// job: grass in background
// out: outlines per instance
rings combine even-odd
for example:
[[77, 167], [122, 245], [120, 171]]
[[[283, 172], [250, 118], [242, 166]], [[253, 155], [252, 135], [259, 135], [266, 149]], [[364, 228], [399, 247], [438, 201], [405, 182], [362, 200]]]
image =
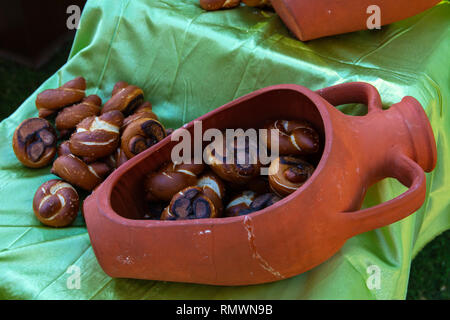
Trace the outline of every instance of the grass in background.
[[40, 68], [35, 70], [31, 68], [0, 58], [0, 84], [2, 84], [2, 88], [0, 91], [0, 121], [7, 117], [17, 109], [38, 87], [61, 67], [67, 60], [71, 46], [71, 41], [65, 44], [51, 59], [47, 64]]
[[[450, 230], [440, 235], [428, 244], [416, 257], [412, 263], [408, 290], [407, 299], [450, 299]], [[58, 70], [66, 61], [70, 51], [71, 43], [67, 43], [50, 61], [40, 69], [35, 70], [0, 58], [0, 82], [1, 86], [0, 95], [0, 121], [9, 116], [30, 95], [48, 78]]]
[[409, 284], [408, 288], [407, 299], [422, 300], [427, 299], [439, 299], [450, 300], [450, 230], [448, 230], [426, 245], [417, 255], [413, 261], [411, 266]]

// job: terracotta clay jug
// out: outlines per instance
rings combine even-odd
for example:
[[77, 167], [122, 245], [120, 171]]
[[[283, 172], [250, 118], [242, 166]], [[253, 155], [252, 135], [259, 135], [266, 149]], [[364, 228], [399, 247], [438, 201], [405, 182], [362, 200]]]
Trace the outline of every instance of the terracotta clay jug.
[[[141, 220], [145, 209], [142, 184], [145, 175], [170, 159], [171, 149], [177, 142], [167, 138], [127, 162], [115, 171], [84, 201], [84, 214], [93, 249], [103, 270], [112, 277], [134, 278], [220, 285], [248, 285], [275, 281], [295, 276], [320, 264], [335, 254], [347, 239], [361, 233], [390, 224], [406, 217], [418, 209], [423, 204], [426, 188], [425, 171], [432, 171], [436, 162], [436, 148], [433, 134], [428, 118], [417, 100], [408, 96], [384, 111], [377, 90], [369, 84], [356, 82], [338, 85], [314, 92], [300, 85], [277, 85], [256, 91], [216, 109], [197, 119], [202, 121], [203, 129], [247, 128], [256, 127], [267, 119], [307, 119], [319, 130], [323, 144], [322, 155], [316, 169], [310, 179], [296, 191], [270, 207], [248, 215], [228, 218], [169, 221]], [[393, 177], [409, 188], [406, 192], [391, 200], [367, 209], [359, 210], [368, 187], [386, 177]], [[333, 106], [347, 103], [365, 103], [369, 108], [366, 116], [351, 116], [343, 114]], [[193, 134], [193, 121], [184, 126]]]
[[409, 17], [417, 14], [437, 4], [440, 0], [370, 0], [347, 0], [343, 1], [329, 0], [271, 0], [273, 7], [287, 26], [299, 39], [304, 41], [327, 36], [368, 29], [367, 22], [374, 12], [371, 6], [377, 5], [379, 9], [380, 25], [386, 25]]

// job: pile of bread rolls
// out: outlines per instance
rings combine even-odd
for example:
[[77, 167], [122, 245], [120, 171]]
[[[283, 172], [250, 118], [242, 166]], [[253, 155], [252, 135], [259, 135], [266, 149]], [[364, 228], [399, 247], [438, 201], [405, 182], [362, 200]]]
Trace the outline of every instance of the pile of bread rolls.
[[18, 160], [24, 165], [31, 168], [41, 168], [49, 165], [53, 162], [51, 172], [61, 178], [48, 181], [39, 187], [35, 194], [33, 202], [33, 210], [37, 218], [45, 225], [56, 227], [70, 226], [77, 216], [79, 208], [79, 197], [77, 188], [90, 192], [95, 188], [114, 170], [126, 161], [163, 139], [168, 133], [152, 109], [151, 103], [144, 101], [144, 94], [141, 88], [124, 82], [119, 82], [114, 86], [111, 98], [102, 106], [102, 100], [96, 95], [85, 96], [86, 82], [83, 77], [77, 77], [58, 88], [46, 90], [38, 94], [36, 101], [39, 117], [24, 120], [15, 130], [13, 138], [13, 149]]
[[[268, 207], [292, 193], [305, 183], [314, 171], [314, 167], [308, 159], [320, 152], [320, 139], [318, 133], [309, 122], [302, 120], [278, 120], [267, 123], [263, 128], [268, 129], [264, 145], [271, 151], [272, 134], [278, 134], [279, 148], [279, 156], [272, 160], [268, 168], [264, 172], [269, 174], [263, 174], [261, 162], [258, 157], [259, 153], [249, 151], [258, 149], [259, 142], [244, 138], [245, 144], [236, 143], [240, 136], [235, 136], [232, 143], [227, 142], [224, 133], [221, 140], [207, 146], [204, 151], [206, 164], [184, 163], [165, 163], [156, 171], [149, 173], [144, 182], [144, 188], [149, 207], [145, 217], [149, 219], [174, 220], [231, 217], [252, 213]], [[230, 154], [235, 158], [229, 161]]]
[[[77, 189], [91, 192], [114, 170], [129, 159], [154, 145], [171, 133], [171, 129], [166, 130], [152, 110], [152, 103], [144, 101], [143, 89], [125, 82], [115, 83], [111, 98], [102, 106], [102, 100], [96, 95], [85, 96], [86, 82], [84, 78], [78, 77], [55, 89], [45, 90], [38, 95], [36, 101], [39, 117], [24, 120], [15, 130], [13, 138], [13, 149], [19, 161], [29, 168], [41, 168], [53, 163], [51, 172], [61, 178], [48, 181], [40, 186], [34, 195], [33, 210], [35, 215], [45, 225], [56, 227], [68, 226], [77, 218], [80, 200]], [[143, 212], [142, 219], [174, 220], [229, 217], [248, 214], [266, 208], [298, 189], [314, 173], [314, 167], [308, 159], [319, 152], [320, 146], [319, 135], [309, 122], [302, 120], [278, 120], [269, 122], [262, 127], [269, 130], [264, 144], [271, 150], [271, 134], [277, 131], [279, 144], [279, 156], [266, 167], [268, 175], [261, 175], [263, 167], [258, 158], [249, 152], [258, 142], [245, 140], [245, 147], [235, 144], [227, 145], [226, 141], [221, 141], [222, 150], [212, 143], [206, 148], [207, 164], [165, 163], [157, 171], [149, 173], [144, 180], [148, 212]], [[245, 162], [237, 160], [238, 155], [244, 156]], [[232, 153], [235, 161], [226, 158]], [[230, 154], [227, 148], [234, 148]]]

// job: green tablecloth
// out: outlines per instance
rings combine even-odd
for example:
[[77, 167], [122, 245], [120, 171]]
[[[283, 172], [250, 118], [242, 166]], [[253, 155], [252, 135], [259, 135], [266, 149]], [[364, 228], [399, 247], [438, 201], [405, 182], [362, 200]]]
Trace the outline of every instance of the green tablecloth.
[[[384, 27], [379, 31], [364, 31], [302, 43], [291, 35], [275, 13], [246, 7], [221, 12], [206, 12], [200, 9], [196, 0], [174, 1], [168, 0], [98, 1], [87, 2], [68, 62], [23, 103], [15, 113], [0, 124], [0, 298], [77, 299], [165, 299], [169, 298], [272, 299], [392, 299], [405, 299], [411, 259], [427, 242], [450, 227], [449, 141], [450, 137], [450, 113], [445, 108], [450, 102], [449, 62], [450, 58], [450, 2], [445, 2], [415, 17]], [[350, 239], [334, 257], [307, 273], [271, 284], [243, 287], [224, 287], [125, 279], [113, 279], [104, 274], [97, 262], [81, 214], [72, 227], [64, 229], [47, 228], [40, 224], [32, 213], [32, 197], [40, 184], [54, 177], [49, 172], [49, 167], [36, 170], [24, 168], [15, 158], [11, 145], [13, 130], [23, 119], [38, 115], [34, 103], [37, 92], [55, 87], [80, 74], [88, 81], [87, 94], [97, 93], [106, 101], [115, 82], [121, 79], [141, 86], [159, 116], [168, 127], [177, 127], [233, 99], [265, 86], [283, 83], [301, 84], [314, 90], [347, 81], [366, 81], [376, 86], [386, 107], [398, 101], [405, 95], [412, 95], [421, 102], [431, 120], [438, 147], [437, 168], [427, 176], [427, 199], [418, 212], [397, 223]], [[364, 205], [369, 206], [392, 198], [406, 189], [397, 182], [388, 178], [369, 190]], [[68, 289], [67, 282], [71, 274], [66, 271], [73, 264], [81, 269], [81, 289]], [[374, 264], [380, 271], [380, 286], [369, 289], [366, 283]], [[365, 109], [357, 104], [342, 107], [346, 111], [357, 115]]]

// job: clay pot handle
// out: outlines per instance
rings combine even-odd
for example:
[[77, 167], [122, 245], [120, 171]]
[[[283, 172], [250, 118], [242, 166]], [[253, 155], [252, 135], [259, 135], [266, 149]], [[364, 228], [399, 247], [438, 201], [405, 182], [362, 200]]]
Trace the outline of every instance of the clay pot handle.
[[382, 110], [382, 106], [380, 94], [375, 87], [367, 83], [361, 82], [349, 82], [321, 89], [316, 92], [323, 98], [328, 101], [331, 105], [338, 106], [343, 104], [354, 103], [362, 103], [368, 106], [368, 113], [375, 112]]
[[423, 170], [417, 163], [399, 152], [391, 161], [388, 161], [386, 168], [388, 168], [387, 176], [395, 178], [410, 189], [393, 199], [373, 207], [352, 212], [345, 212], [341, 213], [344, 223], [348, 229], [348, 236], [349, 238], [358, 234], [382, 227], [391, 224], [408, 216], [420, 208], [425, 200], [426, 188], [426, 178]]

